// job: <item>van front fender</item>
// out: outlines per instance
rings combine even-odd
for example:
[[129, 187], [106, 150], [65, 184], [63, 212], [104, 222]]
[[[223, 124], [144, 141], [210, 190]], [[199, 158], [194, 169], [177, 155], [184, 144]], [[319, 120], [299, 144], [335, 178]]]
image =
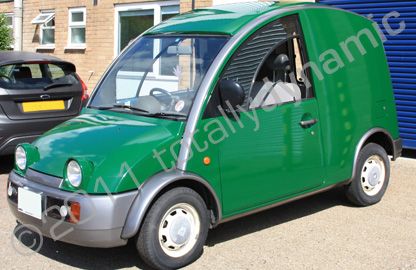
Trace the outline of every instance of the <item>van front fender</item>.
[[131, 238], [137, 234], [148, 210], [154, 200], [163, 189], [170, 185], [183, 180], [194, 182], [199, 185], [203, 185], [205, 189], [209, 192], [214, 204], [216, 208], [216, 214], [215, 225], [220, 221], [222, 217], [221, 215], [222, 211], [220, 202], [214, 190], [208, 182], [199, 176], [194, 174], [178, 170], [174, 170], [169, 172], [162, 172], [155, 175], [142, 184], [139, 188], [139, 192], [132, 204], [129, 210], [121, 236], [122, 239], [127, 239]]

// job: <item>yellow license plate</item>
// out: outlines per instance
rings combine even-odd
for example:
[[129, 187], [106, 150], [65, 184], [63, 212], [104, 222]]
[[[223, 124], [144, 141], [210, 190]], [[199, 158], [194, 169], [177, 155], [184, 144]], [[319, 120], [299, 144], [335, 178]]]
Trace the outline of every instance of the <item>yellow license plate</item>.
[[57, 100], [53, 101], [45, 101], [27, 102], [23, 102], [22, 105], [23, 112], [27, 113], [28, 112], [39, 112], [46, 111], [63, 110], [65, 109], [65, 105], [63, 100]]

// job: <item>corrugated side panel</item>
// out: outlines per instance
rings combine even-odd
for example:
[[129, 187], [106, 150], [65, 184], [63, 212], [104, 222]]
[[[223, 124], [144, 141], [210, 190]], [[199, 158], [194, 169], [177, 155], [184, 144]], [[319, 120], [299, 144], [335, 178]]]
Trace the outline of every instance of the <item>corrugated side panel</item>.
[[[389, 64], [396, 101], [400, 132], [405, 148], [416, 149], [416, 1], [357, 0], [321, 0], [320, 3], [326, 4], [349, 10], [365, 16], [372, 14], [372, 20], [376, 21], [388, 39], [384, 44]], [[399, 12], [400, 17], [396, 18], [393, 17], [388, 20], [390, 27], [394, 30], [400, 28], [400, 22], [405, 21], [405, 30], [398, 35], [394, 36], [390, 36], [383, 25], [383, 17], [393, 11]]]
[[246, 99], [243, 106], [247, 105], [249, 95], [249, 91], [251, 87], [252, 81], [258, 66], [263, 60], [267, 54], [279, 41], [284, 40], [287, 36], [285, 30], [281, 24], [278, 22], [263, 29], [262, 29], [260, 33], [257, 33], [256, 37], [246, 43], [233, 59], [232, 59], [223, 76], [224, 78], [231, 79], [238, 82], [243, 88], [246, 93]]

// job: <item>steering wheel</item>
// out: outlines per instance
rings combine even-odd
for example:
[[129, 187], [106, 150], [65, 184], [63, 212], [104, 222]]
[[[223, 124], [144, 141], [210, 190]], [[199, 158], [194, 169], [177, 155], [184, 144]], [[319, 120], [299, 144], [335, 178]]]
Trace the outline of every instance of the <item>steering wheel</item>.
[[10, 78], [6, 75], [2, 74], [0, 74], [0, 80], [5, 81], [7, 83], [11, 83], [12, 82]]
[[[171, 109], [175, 101], [175, 99], [170, 92], [161, 88], [153, 88], [150, 92], [150, 96], [152, 96], [162, 103], [167, 106], [169, 106], [169, 110]], [[157, 92], [161, 93], [169, 97], [170, 99], [168, 103], [162, 101], [154, 94]]]

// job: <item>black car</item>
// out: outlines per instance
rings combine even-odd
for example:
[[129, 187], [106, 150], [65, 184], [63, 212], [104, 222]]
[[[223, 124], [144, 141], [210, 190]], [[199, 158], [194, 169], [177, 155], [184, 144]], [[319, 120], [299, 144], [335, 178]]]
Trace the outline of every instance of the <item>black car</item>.
[[0, 155], [13, 154], [17, 144], [24, 142], [31, 142], [46, 131], [67, 120], [79, 114], [83, 104], [88, 98], [86, 85], [76, 73], [76, 67], [71, 63], [52, 56], [37, 53], [5, 51], [0, 53]]

